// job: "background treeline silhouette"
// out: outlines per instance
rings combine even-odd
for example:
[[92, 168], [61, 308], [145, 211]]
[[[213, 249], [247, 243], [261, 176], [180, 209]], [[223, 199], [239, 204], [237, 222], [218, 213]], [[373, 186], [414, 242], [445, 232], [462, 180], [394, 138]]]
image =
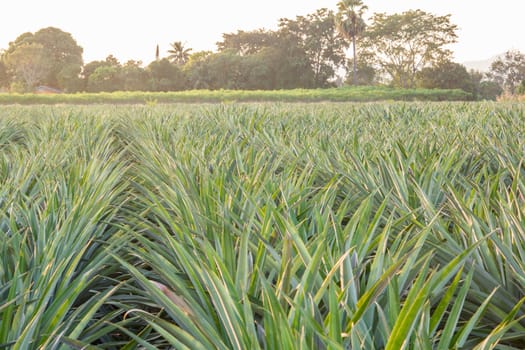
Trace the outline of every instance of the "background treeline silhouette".
[[298, 16], [294, 19], [280, 19], [276, 30], [239, 31], [224, 34], [215, 51], [194, 51], [183, 41], [171, 42], [168, 50], [160, 50], [159, 45], [152, 49], [153, 61], [147, 64], [136, 60], [121, 62], [111, 54], [105, 60], [84, 62], [82, 56], [83, 50], [70, 34], [54, 27], [45, 28], [33, 33], [23, 33], [0, 54], [0, 90], [14, 92], [33, 92], [39, 86], [48, 86], [65, 92], [168, 91], [207, 89], [271, 90], [301, 88], [324, 88], [345, 85], [381, 85], [410, 88], [462, 89], [477, 98], [494, 98], [504, 91], [514, 93], [525, 90], [525, 59], [520, 52], [510, 51], [493, 65], [489, 74], [468, 70], [462, 65], [452, 61], [452, 52], [446, 48], [457, 40], [456, 26], [450, 22], [450, 16], [437, 16], [418, 10], [391, 15], [375, 14], [367, 21], [362, 18], [367, 7], [359, 0], [339, 1], [337, 13], [324, 8], [305, 16]]

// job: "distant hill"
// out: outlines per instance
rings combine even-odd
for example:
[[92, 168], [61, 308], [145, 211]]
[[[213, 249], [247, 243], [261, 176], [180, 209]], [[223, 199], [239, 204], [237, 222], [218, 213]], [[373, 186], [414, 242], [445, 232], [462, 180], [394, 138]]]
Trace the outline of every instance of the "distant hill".
[[484, 60], [470, 61], [465, 62], [461, 63], [468, 69], [466, 70], [471, 70], [471, 69], [483, 72], [488, 72], [492, 63], [493, 62], [500, 57], [504, 55], [505, 54], [500, 54]]

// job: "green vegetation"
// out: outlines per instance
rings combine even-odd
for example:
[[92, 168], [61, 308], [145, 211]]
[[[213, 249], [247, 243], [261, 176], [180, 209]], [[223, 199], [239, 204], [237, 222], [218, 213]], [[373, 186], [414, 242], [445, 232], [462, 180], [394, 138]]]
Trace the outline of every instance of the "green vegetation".
[[257, 104], [122, 106], [3, 106], [0, 116], [0, 315], [0, 348], [25, 349], [380, 349], [525, 348], [525, 250], [525, 173], [524, 160], [525, 108], [524, 104], [464, 103], [391, 103], [376, 104]]
[[358, 85], [357, 64], [358, 60], [357, 45], [357, 38], [362, 35], [366, 28], [366, 23], [363, 17], [364, 12], [369, 8], [360, 0], [344, 0], [337, 3], [338, 11], [335, 17], [336, 29], [341, 35], [351, 43], [353, 57], [352, 58], [352, 85]]
[[196, 90], [172, 92], [125, 92], [103, 93], [55, 94], [0, 94], [0, 104], [94, 104], [98, 103], [121, 104], [145, 104], [187, 102], [193, 103], [198, 102], [214, 103], [219, 102], [250, 102], [265, 101], [298, 102], [310, 102], [327, 101], [342, 102], [349, 101], [360, 102], [394, 100], [405, 101], [463, 101], [473, 99], [472, 95], [461, 90], [419, 89], [400, 89], [384, 87], [350, 87], [348, 88], [277, 90], [273, 91], [257, 90]]
[[500, 86], [504, 89], [506, 93], [511, 94], [517, 93], [521, 95], [525, 94], [523, 88], [525, 85], [525, 55], [519, 51], [515, 50], [508, 50], [504, 56], [497, 59], [492, 63], [489, 77]]
[[[275, 90], [331, 88], [345, 85], [360, 86], [385, 86], [401, 88], [460, 89], [476, 100], [489, 99], [495, 100], [504, 87], [507, 91], [510, 83], [521, 83], [516, 74], [516, 69], [523, 70], [523, 60], [498, 65], [491, 75], [470, 71], [460, 64], [452, 62], [452, 53], [447, 47], [457, 41], [457, 26], [450, 22], [450, 15], [439, 16], [419, 10], [411, 10], [398, 14], [375, 13], [365, 21], [367, 6], [362, 0], [342, 0], [337, 3], [337, 12], [324, 7], [306, 15], [280, 19], [275, 30], [260, 29], [249, 31], [238, 30], [232, 33], [223, 33], [216, 51], [194, 51], [181, 41], [173, 41], [162, 54], [158, 44], [155, 49], [155, 59], [149, 63], [135, 60], [121, 62], [111, 53], [103, 60], [83, 62], [82, 49], [70, 34], [52, 26], [33, 33], [24, 33], [12, 41], [5, 50], [0, 50], [0, 91], [15, 93], [31, 93], [43, 88], [53, 88], [65, 93], [88, 92], [142, 91], [159, 92], [204, 90]], [[352, 58], [347, 59], [347, 51], [351, 46]], [[401, 99], [406, 99], [413, 92], [407, 91]], [[451, 98], [434, 97], [429, 100], [439, 100]], [[359, 102], [377, 98], [358, 98]]]
[[12, 92], [32, 91], [38, 85], [46, 85], [70, 91], [75, 91], [80, 88], [80, 74], [82, 70], [83, 61], [82, 57], [83, 49], [77, 44], [72, 35], [54, 27], [48, 27], [33, 33], [26, 32], [15, 39], [1, 55], [0, 60], [5, 67], [4, 80], [2, 82], [2, 74], [0, 74], [0, 87], [10, 85]]

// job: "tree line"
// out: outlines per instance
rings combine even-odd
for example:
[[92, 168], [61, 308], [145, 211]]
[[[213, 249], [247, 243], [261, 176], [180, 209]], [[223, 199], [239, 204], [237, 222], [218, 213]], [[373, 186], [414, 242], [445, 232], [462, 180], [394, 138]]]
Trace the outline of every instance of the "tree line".
[[0, 56], [0, 88], [15, 92], [33, 91], [40, 84], [67, 92], [134, 91], [175, 91], [189, 89], [261, 89], [324, 88], [343, 84], [354, 85], [388, 85], [405, 88], [456, 88], [465, 90], [477, 98], [493, 98], [504, 90], [513, 93], [525, 88], [525, 60], [520, 52], [510, 52], [494, 64], [489, 75], [468, 70], [460, 64], [452, 61], [452, 53], [447, 46], [457, 41], [457, 26], [450, 22], [450, 15], [438, 16], [417, 9], [391, 15], [376, 13], [367, 21], [363, 18], [367, 8], [361, 0], [341, 0], [336, 12], [323, 8], [307, 15], [280, 19], [276, 30], [239, 31], [223, 34], [216, 51], [194, 51], [179, 40], [171, 43], [166, 56], [161, 57], [158, 45], [155, 52], [155, 60], [146, 65], [139, 61], [132, 60], [122, 63], [111, 54], [104, 60], [83, 63], [83, 51], [71, 34], [54, 27], [45, 28], [33, 33], [25, 33], [16, 38]]

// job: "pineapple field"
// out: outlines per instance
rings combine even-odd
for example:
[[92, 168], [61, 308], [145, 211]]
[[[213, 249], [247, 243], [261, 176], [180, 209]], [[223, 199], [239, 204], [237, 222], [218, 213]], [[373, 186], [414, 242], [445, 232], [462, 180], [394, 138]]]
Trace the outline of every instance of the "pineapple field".
[[1, 106], [0, 116], [0, 349], [392, 349], [524, 349], [525, 341], [525, 105], [517, 103], [466, 102], [375, 102], [367, 103], [251, 103], [199, 104]]

